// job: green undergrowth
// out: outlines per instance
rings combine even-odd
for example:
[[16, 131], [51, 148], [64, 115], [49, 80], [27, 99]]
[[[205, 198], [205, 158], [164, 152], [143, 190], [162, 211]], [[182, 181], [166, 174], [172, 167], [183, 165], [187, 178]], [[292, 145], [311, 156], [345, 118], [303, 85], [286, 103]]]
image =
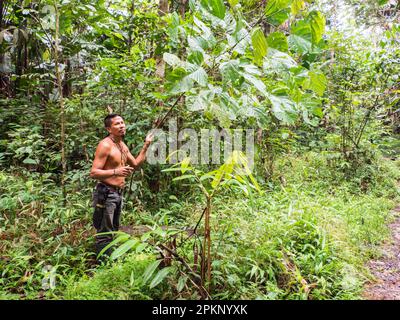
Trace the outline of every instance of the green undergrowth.
[[225, 197], [216, 202], [214, 221], [215, 232], [222, 234], [218, 251], [222, 253], [215, 263], [215, 270], [227, 275], [228, 281], [224, 282], [222, 276], [219, 284], [217, 296], [222, 298], [301, 299], [356, 299], [360, 297], [363, 282], [370, 276], [364, 265], [367, 260], [379, 254], [379, 244], [389, 236], [387, 225], [392, 219], [391, 210], [399, 200], [399, 191], [395, 184], [399, 176], [399, 166], [389, 161], [380, 163], [370, 181], [370, 189], [363, 193], [358, 190], [358, 179], [338, 182], [324, 163], [324, 159], [316, 154], [310, 154], [305, 158], [287, 158], [281, 162], [280, 170], [284, 183], [273, 187], [262, 196], [254, 198], [252, 202]]
[[132, 300], [140, 300], [161, 299], [168, 295], [168, 289], [165, 284], [150, 290], [149, 286], [145, 284], [143, 275], [148, 265], [155, 261], [155, 257], [150, 255], [142, 254], [128, 255], [123, 261], [106, 265], [99, 268], [93, 276], [85, 276], [77, 282], [72, 282], [67, 286], [67, 290], [64, 296], [58, 297], [63, 299], [96, 300], [103, 300], [114, 299], [123, 300], [127, 299]]
[[0, 298], [40, 299], [46, 297], [48, 291], [43, 289], [43, 282], [48, 282], [52, 275], [49, 271], [54, 269], [54, 276], [57, 284], [55, 290], [62, 291], [65, 286], [64, 281], [68, 275], [82, 276], [94, 264], [93, 247], [93, 233], [90, 220], [90, 189], [81, 189], [80, 193], [70, 187], [66, 207], [62, 207], [61, 190], [47, 175], [34, 174], [27, 171], [18, 171], [14, 168], [11, 174], [0, 170]]
[[227, 275], [227, 282], [220, 278], [217, 297], [225, 298], [298, 299], [356, 299], [360, 296], [363, 282], [370, 276], [364, 265], [369, 258], [379, 255], [379, 244], [389, 236], [387, 225], [392, 219], [391, 210], [399, 200], [399, 191], [395, 184], [399, 176], [399, 167], [389, 161], [380, 163], [370, 181], [369, 191], [362, 193], [357, 189], [358, 179], [338, 182], [326, 166], [322, 157], [311, 153], [305, 158], [288, 158], [281, 162], [280, 170], [284, 183], [273, 187], [262, 196], [253, 199], [253, 203], [228, 197], [216, 201], [214, 221], [215, 232], [222, 235], [218, 252], [223, 252], [215, 263], [215, 270]]
[[[212, 251], [212, 275], [211, 294], [214, 299], [360, 299], [363, 285], [371, 276], [364, 266], [367, 260], [380, 255], [379, 245], [389, 236], [388, 224], [393, 218], [391, 211], [399, 201], [399, 190], [396, 183], [399, 178], [399, 161], [382, 160], [375, 165], [359, 169], [350, 180], [328, 166], [323, 154], [309, 153], [304, 156], [287, 156], [277, 163], [276, 176], [262, 187], [265, 192], [261, 195], [255, 194], [249, 197], [228, 190], [214, 198], [211, 221]], [[54, 183], [40, 175], [26, 177], [1, 171], [0, 176], [0, 273], [0, 299], [177, 299], [199, 298], [191, 284], [179, 285], [178, 272], [172, 273], [153, 289], [143, 282], [143, 273], [156, 257], [150, 251], [129, 254], [117, 261], [100, 267], [94, 265], [93, 248], [93, 231], [91, 226], [90, 187], [82, 187], [79, 191], [69, 192], [66, 209], [61, 209], [61, 193]], [[148, 210], [153, 206], [144, 204], [138, 208], [128, 199], [123, 214], [122, 225], [154, 224], [175, 226], [179, 228], [194, 227], [204, 209], [204, 199], [196, 193], [183, 197], [167, 194], [169, 205], [154, 211]], [[189, 241], [182, 246], [178, 240], [177, 252], [190, 264], [193, 260], [193, 244]], [[43, 281], [51, 277], [45, 269], [47, 265], [54, 267], [55, 288], [43, 288]], [[175, 261], [172, 266], [180, 268], [180, 264]]]
[[278, 192], [272, 192], [264, 199], [258, 198], [254, 200], [256, 209], [252, 208], [244, 201], [231, 202], [227, 199], [223, 202], [218, 202], [215, 208], [214, 224], [215, 232], [221, 236], [217, 259], [214, 264], [214, 270], [220, 278], [217, 284], [219, 298], [251, 299], [255, 298], [268, 299], [355, 299], [359, 297], [363, 283], [369, 275], [363, 265], [368, 259], [379, 254], [379, 244], [388, 237], [387, 223], [392, 219], [390, 211], [395, 205], [394, 200], [366, 195], [357, 197], [349, 195], [347, 191], [338, 192], [334, 195], [327, 194], [327, 189], [296, 188], [288, 187]]
[[[389, 236], [388, 224], [393, 218], [391, 211], [399, 201], [399, 191], [396, 183], [399, 178], [399, 163], [383, 160], [379, 164], [359, 169], [351, 180], [339, 179], [340, 174], [328, 166], [323, 156], [311, 152], [304, 157], [290, 157], [280, 160], [277, 181], [264, 186], [266, 192], [260, 196], [254, 195], [249, 198], [227, 192], [216, 198], [213, 205], [212, 225], [213, 251], [213, 298], [226, 299], [360, 299], [363, 285], [371, 276], [364, 266], [367, 260], [380, 255], [379, 245]], [[202, 211], [202, 200], [194, 197], [189, 199], [172, 201], [170, 211], [164, 209], [156, 214], [160, 223], [176, 223], [175, 216], [182, 217], [186, 212], [186, 221], [180, 223], [182, 227], [194, 225]], [[190, 262], [193, 256], [191, 244], [178, 249]], [[192, 297], [192, 292], [182, 292], [180, 298]], [[146, 221], [143, 213], [139, 219]]]

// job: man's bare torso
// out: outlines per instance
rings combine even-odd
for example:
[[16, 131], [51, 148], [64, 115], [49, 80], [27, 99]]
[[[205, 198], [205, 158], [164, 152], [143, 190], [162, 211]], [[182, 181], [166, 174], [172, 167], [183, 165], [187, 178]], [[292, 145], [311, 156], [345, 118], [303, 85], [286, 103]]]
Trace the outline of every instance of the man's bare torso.
[[[112, 141], [109, 137], [104, 138], [99, 144], [104, 144], [110, 151], [103, 169], [105, 170], [112, 169], [116, 169], [127, 165], [127, 159], [128, 149], [126, 145], [122, 141], [118, 144], [122, 147], [122, 154], [118, 147], [118, 145]], [[108, 178], [99, 180], [109, 185], [121, 188], [125, 185], [125, 176], [113, 176]]]
[[126, 177], [132, 174], [146, 159], [146, 153], [151, 142], [152, 142], [153, 136], [151, 133], [146, 137], [144, 146], [143, 147], [136, 158], [132, 156], [127, 147], [122, 140], [126, 132], [125, 124], [121, 116], [116, 115], [112, 115], [110, 124], [110, 122], [106, 116], [105, 123], [105, 127], [110, 134], [98, 144], [90, 173], [90, 177], [112, 186], [121, 188], [124, 187]]

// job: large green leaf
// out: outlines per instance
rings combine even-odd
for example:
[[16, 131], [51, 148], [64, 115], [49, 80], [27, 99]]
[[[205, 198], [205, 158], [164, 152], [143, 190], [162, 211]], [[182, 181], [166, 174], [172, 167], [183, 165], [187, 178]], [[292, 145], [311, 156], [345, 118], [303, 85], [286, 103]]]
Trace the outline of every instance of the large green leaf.
[[317, 70], [313, 70], [309, 72], [309, 81], [306, 82], [306, 88], [310, 89], [316, 93], [320, 96], [322, 96], [326, 88], [327, 82], [327, 80], [325, 76], [321, 71]]
[[[180, 292], [181, 292], [186, 284], [187, 281], [189, 277], [188, 275], [184, 275], [180, 277], [178, 281], [177, 287], [177, 291]], [[237, 1], [239, 0], [235, 0]]]
[[291, 34], [293, 34], [301, 37], [311, 42], [312, 40], [311, 27], [309, 21], [304, 20], [300, 20], [295, 23], [295, 24], [291, 26]]
[[245, 72], [241, 72], [242, 75], [248, 83], [252, 84], [262, 95], [266, 95], [266, 87], [262, 80], [259, 79], [252, 75]]
[[281, 24], [289, 18], [290, 14], [290, 6], [291, 0], [269, 0], [266, 6], [265, 11], [266, 16], [268, 21], [274, 25], [279, 25]]
[[275, 71], [279, 72], [286, 69], [292, 68], [297, 66], [297, 64], [295, 60], [288, 54], [275, 49], [269, 48], [267, 56], [264, 60], [264, 66], [263, 64], [264, 69], [266, 72], [271, 71]]
[[213, 34], [210, 28], [201, 20], [195, 16], [193, 17], [193, 21], [195, 25], [195, 26], [199, 28], [198, 33], [201, 34], [206, 38], [208, 38], [212, 36]]
[[269, 0], [265, 8], [265, 15], [268, 17], [273, 15], [284, 10], [285, 9], [290, 5], [290, 0]]
[[201, 67], [198, 68], [198, 69], [188, 75], [187, 77], [193, 80], [202, 86], [206, 86], [208, 82], [208, 76], [204, 69]]
[[299, 102], [299, 104], [302, 110], [306, 110], [312, 114], [320, 118], [323, 116], [323, 112], [321, 106], [321, 99], [317, 97], [316, 97], [309, 93], [304, 93], [306, 94], [303, 94]]
[[164, 53], [163, 57], [166, 62], [173, 67], [177, 67], [171, 72], [166, 76], [169, 81], [168, 87], [170, 87], [170, 93], [179, 93], [188, 91], [192, 89], [195, 82], [202, 86], [206, 86], [208, 82], [208, 76], [204, 69], [195, 64], [188, 62], [181, 61], [176, 55], [168, 53]]
[[227, 35], [228, 45], [233, 48], [233, 52], [236, 52], [240, 54], [245, 54], [245, 52], [251, 41], [249, 32], [244, 28], [242, 28], [233, 35]]
[[297, 15], [304, 7], [305, 3], [304, 4], [304, 0], [293, 0], [292, 4], [291, 5], [291, 12], [293, 15]]
[[[321, 100], [318, 98], [313, 96], [312, 94], [307, 93], [302, 95], [301, 99], [299, 102], [299, 109], [300, 109], [302, 113], [303, 119], [306, 123], [311, 125], [314, 126], [318, 124], [319, 118], [322, 118], [323, 114], [322, 108], [321, 105]], [[309, 114], [311, 114], [317, 117], [318, 118], [311, 119], [310, 118]]]
[[293, 78], [295, 82], [298, 86], [302, 86], [304, 82], [308, 80], [309, 78], [309, 70], [301, 66], [297, 66], [296, 68], [292, 68], [291, 70]]
[[221, 19], [224, 19], [226, 11], [226, 9], [223, 0], [201, 0], [201, 5], [209, 12], [213, 15]]
[[254, 51], [255, 62], [260, 65], [261, 65], [263, 59], [267, 52], [268, 46], [268, 44], [263, 32], [259, 27], [256, 27], [252, 32], [251, 38]]
[[325, 18], [323, 14], [321, 12], [317, 11], [313, 11], [309, 13], [308, 18], [310, 24], [313, 44], [314, 43], [316, 44], [320, 41], [325, 30]]
[[155, 287], [163, 281], [167, 275], [173, 271], [175, 269], [172, 267], [166, 267], [159, 271], [153, 279], [150, 284], [150, 289]]
[[187, 107], [190, 111], [199, 111], [204, 110], [208, 107], [210, 102], [214, 97], [211, 90], [202, 90], [195, 96], [191, 96], [187, 97], [186, 103]]
[[191, 52], [188, 57], [188, 61], [193, 64], [199, 65], [199, 66], [203, 63], [204, 59], [204, 56], [202, 52], [203, 51], [195, 50]]
[[208, 114], [210, 116], [216, 118], [219, 122], [221, 127], [228, 128], [231, 124], [231, 120], [229, 110], [226, 110], [228, 109], [222, 107], [218, 104], [211, 102], [209, 107]]
[[296, 110], [295, 112], [294, 106], [295, 108], [295, 103], [287, 96], [278, 96], [270, 94], [268, 97], [272, 105], [272, 111], [276, 118], [286, 123], [290, 124], [294, 123], [297, 117]]
[[194, 84], [194, 80], [189, 77], [188, 78], [188, 73], [185, 69], [181, 68], [176, 68], [171, 72], [167, 74], [167, 78], [168, 82], [167, 82], [166, 86], [170, 91], [170, 93], [175, 94], [179, 93], [186, 92], [192, 89]]
[[27, 159], [24, 159], [23, 163], [26, 164], [33, 164], [35, 165], [39, 163], [39, 162], [40, 161], [29, 158], [25, 158]]
[[181, 61], [180, 58], [173, 54], [166, 52], [163, 55], [163, 60], [169, 65], [173, 67], [184, 67], [184, 62]]
[[283, 52], [287, 52], [288, 50], [288, 44], [286, 36], [281, 32], [273, 32], [268, 35], [266, 39], [269, 47], [279, 50]]
[[227, 92], [223, 92], [220, 96], [220, 101], [221, 105], [223, 105], [226, 110], [232, 110], [234, 114], [232, 114], [232, 118], [237, 118], [233, 115], [235, 114], [239, 111], [240, 107], [236, 99], [235, 98], [230, 96]]
[[113, 251], [110, 258], [113, 260], [117, 259], [128, 251], [132, 249], [137, 245], [139, 241], [136, 239], [130, 239], [124, 243], [119, 247]]
[[224, 80], [224, 82], [235, 82], [240, 76], [240, 68], [239, 64], [240, 64], [239, 60], [229, 60], [229, 61], [221, 63], [220, 67], [220, 71]]
[[183, 78], [172, 87], [170, 91], [171, 94], [177, 94], [190, 91], [193, 87], [194, 85], [194, 81], [190, 78], [187, 76], [186, 76]]
[[235, 7], [239, 2], [239, 0], [228, 0], [229, 3], [231, 7]]
[[163, 260], [157, 260], [147, 266], [146, 270], [144, 271], [143, 278], [143, 284], [145, 284], [151, 277], [161, 262]]
[[290, 8], [286, 8], [288, 9], [284, 9], [267, 18], [268, 22], [275, 26], [278, 26], [284, 23], [290, 16]]
[[312, 45], [311, 42], [300, 36], [293, 34], [291, 34], [288, 38], [289, 43], [291, 48], [296, 52], [302, 54], [312, 51], [311, 50]]
[[247, 117], [255, 117], [256, 115], [256, 109], [260, 104], [258, 100], [256, 95], [252, 95], [242, 94], [242, 95], [239, 99], [239, 104], [240, 108], [238, 113]]
[[210, 43], [205, 39], [201, 37], [196, 37], [188, 36], [187, 41], [188, 39], [188, 44], [191, 50], [194, 51], [201, 51], [204, 55], [204, 50], [208, 50], [207, 49], [212, 47], [212, 44]]
[[263, 75], [262, 74], [262, 73], [258, 67], [252, 64], [245, 62], [247, 63], [241, 63], [240, 66], [243, 70], [249, 74], [259, 76]]

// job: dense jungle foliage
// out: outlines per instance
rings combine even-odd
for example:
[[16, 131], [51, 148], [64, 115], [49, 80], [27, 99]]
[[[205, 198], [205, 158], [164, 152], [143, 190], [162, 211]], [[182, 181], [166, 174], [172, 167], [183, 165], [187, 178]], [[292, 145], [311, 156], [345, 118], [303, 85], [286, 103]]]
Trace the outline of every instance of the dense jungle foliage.
[[[343, 0], [339, 1], [281, 0], [20, 0], [0, 0], [0, 299], [362, 299], [363, 285], [373, 278], [365, 265], [368, 260], [380, 255], [379, 247], [389, 236], [388, 224], [394, 219], [392, 209], [399, 203], [400, 153], [400, 2], [391, 0]], [[243, 154], [234, 151], [224, 164], [194, 164], [192, 154], [178, 153], [177, 163], [145, 164], [127, 180], [120, 231], [114, 235], [113, 254], [99, 265], [94, 252], [95, 230], [92, 225], [92, 192], [96, 182], [88, 176], [97, 145], [107, 134], [102, 120], [111, 111], [122, 115], [127, 123], [125, 141], [134, 156], [141, 150], [145, 136], [153, 127], [164, 129], [170, 142], [169, 119], [175, 119], [179, 130], [190, 128], [197, 132], [206, 129], [251, 129], [254, 133], [254, 167], [250, 170]], [[180, 148], [186, 140], [184, 136], [177, 141]]]

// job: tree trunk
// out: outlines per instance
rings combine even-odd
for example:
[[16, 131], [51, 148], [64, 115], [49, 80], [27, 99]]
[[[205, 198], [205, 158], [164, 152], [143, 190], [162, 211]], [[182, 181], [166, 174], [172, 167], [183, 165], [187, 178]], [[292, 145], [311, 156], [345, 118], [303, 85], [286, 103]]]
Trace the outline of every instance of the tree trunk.
[[[156, 59], [156, 70], [155, 75], [160, 78], [163, 79], [165, 76], [165, 63], [161, 56], [157, 56]], [[158, 11], [160, 17], [161, 17], [168, 13], [169, 9], [169, 5], [168, 0], [159, 0], [159, 4]]]
[[158, 9], [159, 16], [163, 16], [169, 12], [169, 1], [167, 0], [159, 0], [159, 5], [158, 7], [159, 11]]
[[63, 91], [63, 97], [68, 97], [72, 95], [72, 86], [70, 81], [69, 78], [72, 71], [70, 59], [67, 59], [65, 63], [66, 63], [66, 67], [64, 72]]
[[3, 4], [3, 0], [0, 0], [0, 30], [2, 30], [3, 14], [3, 9], [4, 5]]
[[135, 0], [132, 0], [129, 9], [130, 13], [128, 31], [128, 49], [130, 53], [130, 51], [132, 46], [133, 40], [132, 38], [134, 21], [134, 20]]
[[181, 0], [180, 5], [179, 12], [182, 18], [185, 18], [185, 15], [187, 7], [188, 0]]
[[55, 2], [56, 23], [55, 36], [55, 41], [54, 52], [56, 75], [57, 81], [57, 85], [59, 97], [60, 114], [61, 136], [61, 159], [62, 169], [61, 184], [62, 190], [63, 202], [64, 208], [66, 205], [66, 195], [65, 180], [67, 168], [66, 167], [65, 144], [65, 112], [63, 96], [63, 89], [61, 76], [59, 68], [59, 42], [58, 44], [59, 38], [59, 13], [57, 5], [59, 3]]
[[3, 0], [0, 0], [0, 31], [2, 30], [3, 26], [3, 19], [5, 15], [7, 6], [5, 2], [7, 1]]
[[[208, 287], [208, 291], [210, 294], [211, 280], [211, 245], [210, 226], [211, 204], [211, 198], [207, 197], [207, 202], [205, 214], [205, 226], [202, 252], [201, 267], [201, 286], [205, 286], [205, 280], [207, 277]], [[207, 249], [207, 254], [205, 253]]]
[[15, 73], [17, 77], [16, 78], [14, 84], [14, 91], [16, 95], [20, 92], [21, 82], [21, 78], [20, 78], [23, 73], [23, 55], [22, 57], [23, 49], [23, 44], [21, 40], [22, 39], [18, 39], [16, 52], [15, 63]]
[[[0, 96], [10, 96], [11, 88], [10, 82], [8, 77], [5, 75], [0, 74], [0, 90], [1, 94]], [[0, 31], [2, 31], [5, 24], [4, 18], [7, 8], [6, 10], [6, 5], [5, 0], [0, 0]], [[5, 65], [6, 63], [6, 56], [4, 52], [0, 52], [0, 64]]]

